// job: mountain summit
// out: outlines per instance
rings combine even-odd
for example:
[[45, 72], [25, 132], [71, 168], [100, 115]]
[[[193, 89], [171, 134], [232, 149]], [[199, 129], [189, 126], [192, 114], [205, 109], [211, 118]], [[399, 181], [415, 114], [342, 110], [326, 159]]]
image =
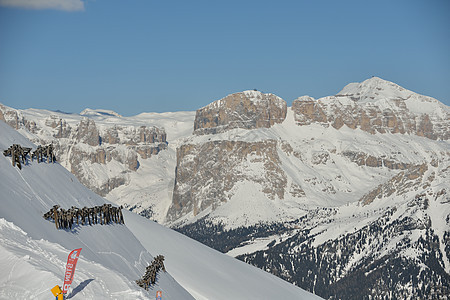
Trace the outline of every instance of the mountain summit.
[[405, 100], [410, 97], [414, 93], [405, 89], [394, 83], [377, 77], [373, 77], [360, 83], [351, 83], [344, 87], [336, 96], [349, 97], [354, 101], [365, 102], [373, 102], [382, 99], [388, 100], [397, 99], [401, 99]]
[[302, 97], [294, 101], [292, 107], [295, 113], [295, 119], [298, 125], [308, 125], [314, 123], [318, 123], [324, 126], [331, 126], [338, 129], [345, 125], [350, 128], [354, 129], [358, 128], [371, 133], [390, 133], [413, 134], [433, 139], [449, 140], [450, 136], [450, 109], [436, 99], [418, 94], [403, 88], [394, 83], [374, 77], [361, 83], [350, 83], [336, 95], [322, 98], [315, 100], [310, 97]]
[[211, 134], [223, 132], [237, 128], [251, 129], [262, 128], [268, 128], [277, 123], [283, 122], [286, 116], [287, 106], [286, 102], [278, 96], [269, 93], [265, 94], [259, 91], [250, 90], [239, 93], [231, 94], [196, 111], [196, 117], [194, 123], [194, 134]]

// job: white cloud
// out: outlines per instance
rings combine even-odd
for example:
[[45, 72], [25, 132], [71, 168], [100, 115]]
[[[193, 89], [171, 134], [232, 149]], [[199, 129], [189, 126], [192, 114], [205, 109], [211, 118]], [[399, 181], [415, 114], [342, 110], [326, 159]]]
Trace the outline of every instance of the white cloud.
[[0, 6], [16, 7], [20, 8], [41, 10], [44, 9], [53, 9], [67, 11], [84, 11], [84, 2], [81, 0], [0, 0]]

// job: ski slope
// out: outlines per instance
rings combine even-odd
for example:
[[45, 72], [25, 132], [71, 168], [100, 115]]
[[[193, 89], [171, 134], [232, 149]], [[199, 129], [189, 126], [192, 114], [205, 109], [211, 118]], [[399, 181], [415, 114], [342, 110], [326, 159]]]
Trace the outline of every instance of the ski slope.
[[[68, 299], [154, 299], [157, 290], [163, 291], [163, 299], [285, 299], [317, 299], [319, 298], [276, 277], [209, 248], [182, 235], [135, 214], [124, 211], [125, 225], [118, 224], [77, 226], [70, 230], [57, 230], [54, 223], [46, 220], [41, 216], [57, 203], [63, 208], [103, 205], [107, 201], [82, 186], [73, 175], [58, 164], [38, 163], [29, 161], [21, 170], [11, 165], [11, 157], [0, 156], [0, 299], [51, 299], [50, 289], [57, 284], [61, 285], [68, 253], [75, 248], [83, 248], [77, 266], [73, 283], [68, 295]], [[146, 291], [135, 284], [155, 256], [164, 254], [167, 273], [160, 272], [155, 286]], [[35, 149], [35, 145], [0, 120], [0, 151], [15, 143]]]

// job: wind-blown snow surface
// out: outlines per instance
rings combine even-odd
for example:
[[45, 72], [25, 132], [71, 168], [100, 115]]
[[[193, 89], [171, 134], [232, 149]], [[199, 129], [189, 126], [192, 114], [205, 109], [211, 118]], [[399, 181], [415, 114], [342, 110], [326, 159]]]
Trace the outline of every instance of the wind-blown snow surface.
[[[64, 208], [103, 205], [106, 201], [81, 185], [75, 177], [58, 164], [29, 162], [20, 170], [11, 166], [11, 158], [0, 155], [0, 299], [48, 299], [52, 297], [50, 289], [57, 284], [61, 285], [68, 253], [75, 248], [83, 247], [78, 263], [72, 288], [68, 295], [70, 299], [153, 299], [157, 290], [163, 290], [163, 299], [192, 299], [191, 294], [198, 299], [271, 299], [276, 296], [280, 299], [317, 299], [318, 297], [302, 290], [274, 276], [211, 249], [177, 233], [135, 214], [124, 211], [125, 225], [113, 224], [108, 225], [78, 226], [70, 230], [56, 230], [55, 225], [42, 217], [55, 203]], [[154, 257], [159, 254], [165, 255], [167, 273], [160, 272], [156, 285], [147, 292], [136, 285], [134, 281], [142, 276]], [[33, 144], [0, 120], [0, 150], [6, 149], [13, 143], [35, 148]]]

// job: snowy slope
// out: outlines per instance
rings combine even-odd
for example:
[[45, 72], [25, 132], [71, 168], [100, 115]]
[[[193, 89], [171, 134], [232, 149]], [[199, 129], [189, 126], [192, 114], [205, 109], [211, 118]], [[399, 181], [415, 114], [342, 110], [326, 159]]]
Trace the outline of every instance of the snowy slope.
[[[71, 230], [57, 230], [54, 224], [41, 216], [56, 204], [67, 209], [73, 205], [79, 207], [99, 205], [105, 204], [105, 200], [81, 185], [75, 177], [58, 164], [53, 164], [30, 162], [20, 170], [11, 166], [11, 158], [1, 155], [0, 160], [1, 179], [0, 184], [1, 209], [0, 214], [2, 255], [0, 264], [4, 267], [1, 272], [1, 297], [7, 299], [16, 298], [23, 292], [27, 280], [31, 279], [32, 284], [25, 291], [31, 295], [35, 295], [37, 299], [48, 299], [51, 294], [49, 289], [57, 284], [61, 285], [68, 253], [75, 248], [83, 247], [73, 286], [75, 293], [73, 299], [87, 299], [100, 292], [99, 299], [151, 299], [155, 291], [146, 292], [135, 284], [134, 280], [138, 279], [144, 274], [146, 266], [150, 264], [153, 258], [134, 236], [126, 226], [117, 224], [104, 226], [99, 225], [75, 227]], [[192, 297], [167, 273], [162, 273], [155, 289], [161, 289], [169, 299], [188, 299]], [[5, 149], [14, 143], [35, 148], [31, 143], [3, 122], [0, 122], [0, 149]], [[35, 282], [35, 277], [47, 279]]]
[[448, 107], [431, 97], [420, 95], [404, 88], [392, 82], [387, 81], [377, 77], [373, 77], [360, 83], [351, 83], [344, 87], [336, 96], [339, 97], [347, 97], [359, 102], [376, 104], [380, 107], [383, 107], [382, 102], [390, 107], [396, 107], [388, 103], [394, 100], [405, 100], [406, 105], [410, 111], [418, 115], [422, 114], [437, 115], [442, 118], [445, 118], [450, 111]]
[[[108, 225], [78, 226], [71, 230], [57, 230], [53, 224], [42, 217], [55, 203], [64, 208], [100, 205], [106, 201], [84, 187], [68, 172], [58, 164], [29, 162], [22, 170], [12, 167], [10, 158], [0, 155], [0, 162], [0, 299], [26, 298], [31, 299], [47, 299], [51, 297], [50, 288], [57, 284], [61, 285], [68, 253], [75, 248], [83, 247], [70, 293], [70, 299], [153, 299], [157, 290], [162, 290], [164, 299], [192, 299], [192, 295], [197, 299], [270, 299], [276, 295], [284, 299], [315, 299], [319, 298], [274, 276], [227, 256], [131, 212], [124, 211], [125, 225], [112, 224]], [[146, 292], [133, 282], [142, 276], [147, 265], [159, 254], [164, 254], [167, 273], [160, 272], [156, 286]], [[4, 123], [0, 122], [0, 149], [5, 149], [14, 143], [35, 148], [28, 140]]]
[[203, 245], [181, 234], [155, 223], [150, 224], [146, 219], [133, 217], [128, 219], [128, 227], [149, 251], [153, 253], [164, 253], [166, 260], [165, 265], [177, 281], [191, 293], [197, 300], [218, 299], [216, 300], [241, 299], [318, 299], [320, 298], [289, 283], [258, 269]]

